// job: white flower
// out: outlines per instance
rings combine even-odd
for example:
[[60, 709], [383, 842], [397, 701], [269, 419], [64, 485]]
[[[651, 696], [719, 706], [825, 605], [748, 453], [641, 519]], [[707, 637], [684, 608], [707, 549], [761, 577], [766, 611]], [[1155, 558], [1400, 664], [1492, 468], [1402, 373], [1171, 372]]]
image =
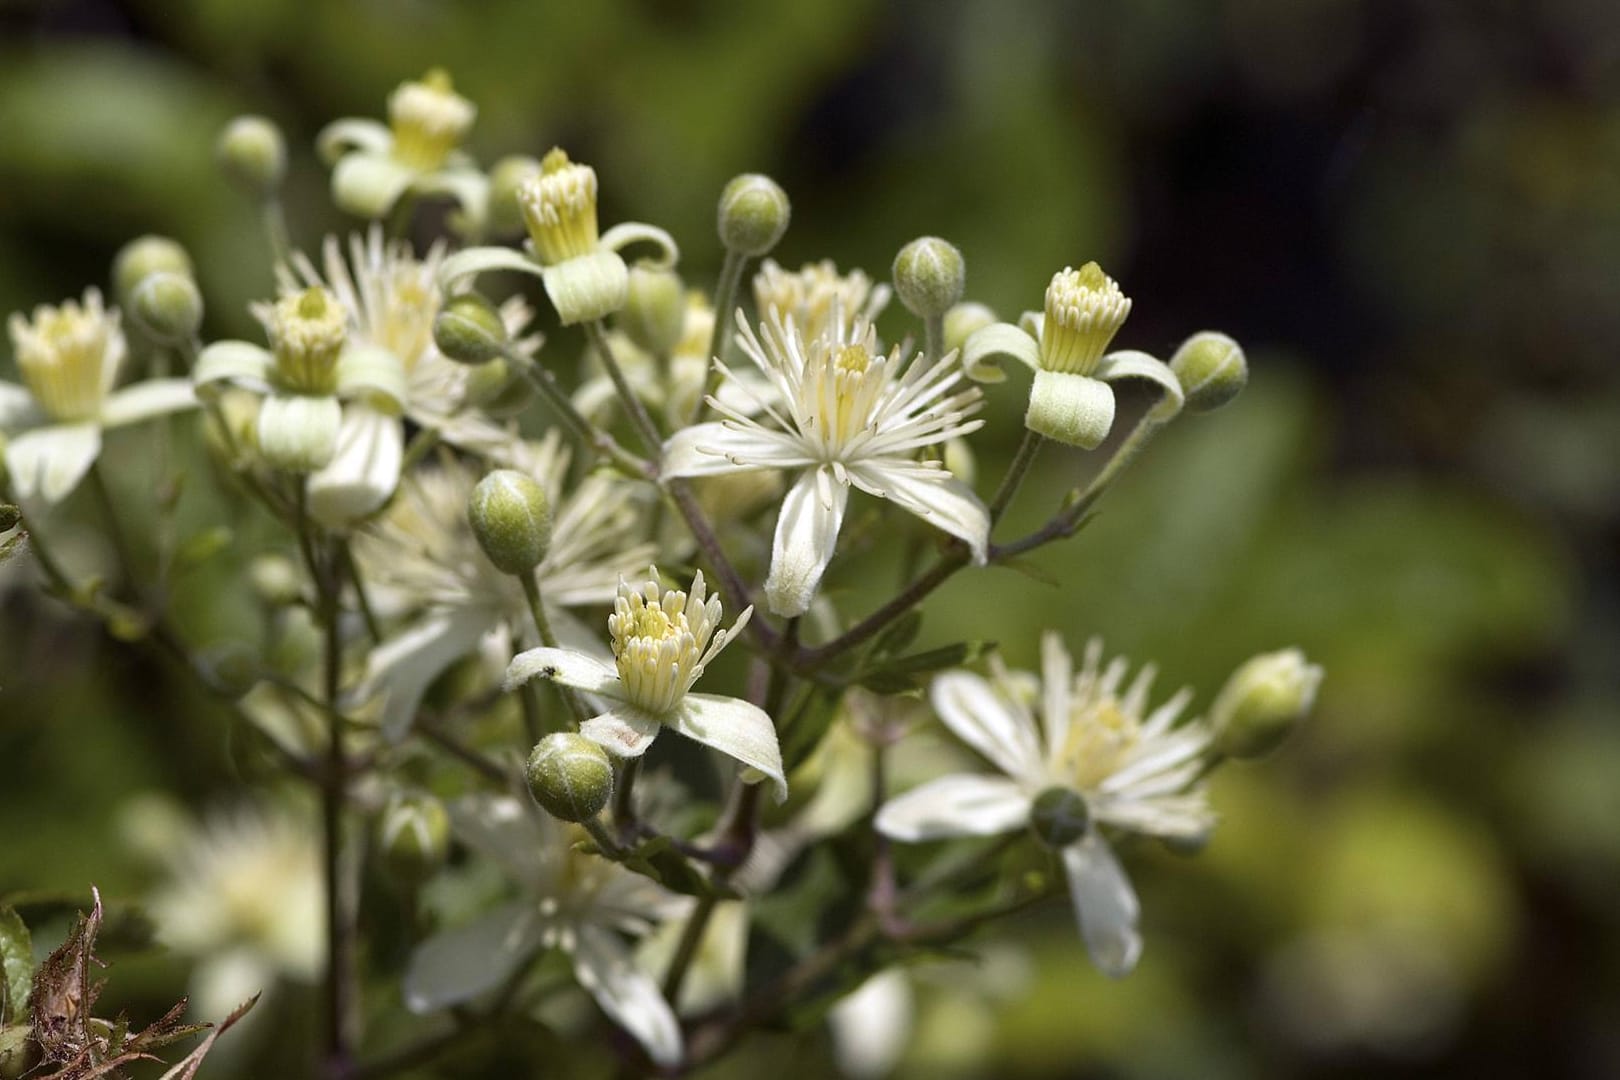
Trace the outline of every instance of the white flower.
[[[479, 547], [467, 518], [467, 500], [480, 475], [467, 465], [447, 456], [438, 466], [415, 469], [385, 513], [356, 539], [355, 552], [374, 602], [416, 614], [410, 624], [370, 653], [365, 685], [384, 696], [383, 731], [390, 738], [404, 737], [427, 687], [453, 662], [472, 653], [492, 635], [499, 639], [491, 645], [503, 658], [512, 654], [509, 626], [527, 628], [530, 617], [523, 595], [512, 578], [492, 565]], [[570, 458], [554, 430], [540, 443], [514, 443], [504, 455], [507, 463], [538, 479], [555, 509], [551, 545], [535, 572], [547, 618], [563, 640], [581, 647], [596, 640], [566, 609], [611, 603], [622, 575], [646, 566], [653, 553], [652, 545], [636, 540], [642, 515], [633, 486], [605, 474], [590, 474], [570, 494], [563, 494]]]
[[819, 338], [833, 325], [847, 334], [858, 322], [874, 323], [886, 306], [892, 294], [888, 284], [874, 284], [866, 274], [858, 269], [841, 276], [832, 260], [804, 264], [798, 272], [786, 271], [773, 260], [766, 258], [753, 279], [753, 290], [757, 309], [762, 321], [774, 313], [800, 327], [807, 341]]
[[[1139, 907], [1135, 893], [1098, 826], [1188, 841], [1204, 840], [1215, 823], [1199, 781], [1211, 732], [1203, 722], [1174, 726], [1191, 695], [1185, 689], [1151, 712], [1146, 711], [1154, 673], [1150, 664], [1122, 691], [1127, 664], [1118, 658], [1102, 669], [1100, 641], [1091, 641], [1078, 676], [1059, 636], [1049, 632], [1042, 639], [1043, 672], [1037, 701], [1020, 674], [998, 669], [993, 682], [962, 670], [936, 677], [930, 695], [934, 709], [951, 730], [1006, 774], [1003, 778], [964, 773], [936, 779], [893, 799], [880, 810], [875, 823], [881, 832], [904, 841], [999, 834], [1036, 824], [1037, 800], [1080, 797], [1083, 807], [1070, 807], [1067, 819], [1040, 821], [1042, 828], [1061, 831], [1061, 853], [1082, 935], [1095, 964], [1108, 975], [1123, 976], [1134, 967], [1142, 946], [1136, 928]], [[1042, 716], [1038, 726], [1032, 704]]]
[[10, 484], [18, 500], [57, 503], [71, 493], [100, 454], [102, 429], [114, 428], [197, 405], [188, 379], [155, 379], [114, 391], [118, 371], [127, 351], [116, 310], [105, 310], [98, 290], [86, 289], [82, 305], [70, 300], [59, 306], [41, 305], [34, 310], [32, 320], [13, 313], [7, 323], [23, 385], [0, 382], [0, 440]]
[[696, 575], [690, 593], [662, 589], [654, 567], [647, 581], [634, 585], [621, 580], [609, 624], [615, 661], [612, 667], [581, 651], [540, 647], [517, 655], [508, 668], [506, 683], [508, 690], [539, 676], [611, 701], [611, 708], [581, 724], [581, 732], [621, 758], [643, 755], [664, 725], [728, 755], [774, 781], [778, 801], [785, 799], [787, 788], [774, 721], [761, 708], [739, 699], [688, 692], [708, 664], [745, 626], [753, 608], [746, 608], [729, 630], [719, 629], [723, 609], [719, 597], [707, 597], [701, 571]]
[[576, 851], [573, 845], [584, 836], [530, 805], [509, 797], [467, 796], [448, 805], [452, 828], [463, 842], [494, 861], [522, 888], [524, 895], [460, 927], [436, 935], [417, 947], [404, 979], [404, 1002], [414, 1012], [428, 1012], [465, 1002], [500, 986], [542, 949], [559, 949], [570, 956], [577, 980], [609, 1017], [639, 1040], [655, 1063], [668, 1067], [680, 1062], [683, 1052], [679, 1023], [652, 976], [640, 968], [619, 934], [643, 935], [653, 923], [679, 914], [688, 905], [648, 879], [601, 858]]
[[890, 501], [968, 543], [976, 562], [985, 562], [990, 523], [986, 509], [972, 491], [934, 460], [917, 460], [916, 451], [978, 429], [982, 421], [967, 419], [981, 401], [976, 387], [953, 392], [962, 375], [954, 353], [932, 363], [919, 355], [906, 365], [898, 348], [882, 355], [870, 324], [860, 319], [846, 329], [841, 318], [832, 318], [820, 337], [806, 339], [791, 320], [774, 311], [761, 326], [764, 342], [747, 326], [738, 340], [752, 361], [773, 385], [777, 401], [762, 403], [769, 425], [711, 398], [711, 404], [725, 419], [679, 430], [664, 446], [663, 472], [666, 477], [695, 477], [761, 469], [805, 469], [785, 499], [777, 521], [765, 596], [773, 613], [791, 617], [807, 611], [833, 554], [852, 486]]

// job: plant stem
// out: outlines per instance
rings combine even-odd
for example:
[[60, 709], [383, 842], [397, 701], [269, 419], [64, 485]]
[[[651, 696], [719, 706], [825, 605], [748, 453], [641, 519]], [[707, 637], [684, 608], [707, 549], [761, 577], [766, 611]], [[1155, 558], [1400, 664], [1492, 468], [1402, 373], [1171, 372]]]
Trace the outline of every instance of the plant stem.
[[914, 580], [899, 594], [839, 637], [816, 647], [798, 650], [790, 662], [795, 671], [814, 671], [830, 660], [867, 641], [914, 607], [970, 561], [966, 545], [954, 541], [929, 570]]
[[[532, 620], [542, 645], [551, 648], [559, 648], [558, 641], [546, 616], [538, 583], [534, 571], [517, 575], [523, 588]], [[590, 713], [571, 688], [557, 686], [558, 693], [574, 717], [576, 724], [582, 724], [590, 717]], [[531, 733], [534, 742], [539, 742], [538, 723]], [[530, 693], [534, 685], [532, 680], [524, 686], [524, 693]]]
[[342, 565], [354, 590], [357, 604], [373, 644], [381, 644], [383, 637], [379, 623], [373, 609], [349, 540], [345, 537], [335, 537], [334, 541], [342, 561]]
[[931, 362], [939, 360], [944, 352], [944, 314], [927, 316], [924, 321], [924, 349], [926, 359]]
[[[668, 479], [664, 485], [718, 579], [727, 604], [735, 613], [750, 605], [750, 591], [746, 583], [725, 554], [713, 529], [697, 502], [689, 484], [683, 479]], [[755, 617], [750, 620], [747, 629], [761, 650], [767, 654], [775, 654], [783, 638], [764, 619]]]
[[1023, 482], [1045, 440], [1040, 434], [1027, 428], [989, 507], [989, 515], [992, 526], [999, 521]]
[[625, 449], [608, 433], [598, 428], [580, 413], [549, 371], [527, 356], [509, 348], [502, 352], [507, 362], [513, 364], [546, 401], [562, 422], [584, 446], [591, 448], [601, 458], [611, 461], [630, 476], [643, 479], [648, 478], [653, 474], [652, 466], [645, 460]]
[[637, 824], [633, 796], [634, 785], [639, 773], [642, 761], [642, 757], [633, 757], [625, 760], [616, 784], [613, 796], [613, 817], [616, 829], [625, 842], [632, 842], [637, 832]]
[[[728, 249], [724, 257], [715, 292], [715, 320], [709, 351], [714, 361], [724, 364], [732, 342], [738, 291], [747, 260], [744, 254]], [[692, 419], [694, 423], [702, 419], [708, 397], [718, 391], [721, 373], [717, 364], [713, 364], [707, 374], [703, 393], [699, 395]]]
[[272, 194], [264, 200], [261, 208], [261, 218], [274, 263], [284, 263], [288, 260], [291, 250], [291, 243], [283, 205], [278, 195]]
[[114, 548], [121, 573], [132, 594], [138, 594], [133, 551], [124, 532], [99, 462], [93, 464], [89, 472], [89, 480], [103, 516], [108, 536]]
[[588, 339], [619, 394], [621, 401], [648, 453], [656, 456], [660, 450], [663, 440], [655, 424], [628, 382], [608, 339], [605, 325], [600, 319], [583, 324]]
[[662, 982], [662, 994], [672, 1009], [679, 1009], [678, 1000], [685, 977], [698, 952], [718, 900], [716, 894], [708, 894], [699, 899], [684, 928], [673, 957]]

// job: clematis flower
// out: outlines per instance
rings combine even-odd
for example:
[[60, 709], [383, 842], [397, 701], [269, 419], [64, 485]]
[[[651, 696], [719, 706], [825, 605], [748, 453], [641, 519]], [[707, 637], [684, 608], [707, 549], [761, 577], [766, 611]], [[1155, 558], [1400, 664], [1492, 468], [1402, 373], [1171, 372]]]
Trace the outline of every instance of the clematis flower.
[[419, 81], [402, 83], [388, 98], [389, 125], [365, 118], [344, 118], [327, 125], [317, 137], [317, 151], [332, 169], [331, 189], [335, 203], [346, 211], [372, 220], [386, 216], [404, 195], [449, 194], [461, 205], [461, 216], [455, 223], [463, 232], [478, 233], [487, 214], [488, 180], [458, 148], [476, 118], [476, 106], [455, 92], [449, 74], [441, 69], [432, 69]]
[[586, 653], [572, 649], [536, 648], [517, 655], [509, 666], [505, 683], [508, 691], [538, 676], [594, 695], [610, 703], [612, 708], [582, 723], [580, 732], [619, 757], [641, 757], [665, 725], [736, 760], [774, 781], [778, 802], [786, 798], [787, 787], [776, 731], [771, 717], [755, 705], [735, 698], [688, 692], [710, 661], [744, 628], [753, 608], [745, 609], [730, 629], [721, 630], [722, 605], [719, 597], [708, 597], [700, 570], [689, 592], [662, 589], [655, 567], [645, 582], [633, 585], [621, 579], [609, 624], [614, 663], [611, 667]]
[[466, 796], [448, 804], [451, 828], [466, 845], [497, 863], [520, 887], [523, 895], [462, 926], [442, 932], [424, 941], [412, 956], [404, 980], [405, 1004], [416, 1013], [431, 1012], [469, 1001], [500, 986], [541, 950], [557, 949], [569, 955], [577, 981], [607, 1015], [637, 1039], [655, 1063], [671, 1067], [684, 1053], [679, 1023], [652, 975], [640, 967], [620, 935], [642, 936], [657, 922], [680, 915], [690, 902], [605, 859], [579, 852], [574, 845], [585, 836], [530, 805], [505, 796]]
[[40, 305], [29, 319], [14, 313], [7, 323], [23, 385], [0, 382], [0, 443], [11, 488], [19, 500], [58, 503], [73, 491], [100, 454], [103, 431], [196, 406], [197, 400], [188, 379], [153, 379], [114, 391], [118, 370], [127, 352], [117, 310], [106, 310], [97, 289], [86, 289], [82, 304], [69, 300], [58, 306]]
[[969, 377], [981, 382], [1000, 382], [1006, 376], [995, 360], [1011, 357], [1035, 371], [1025, 422], [1031, 431], [1066, 444], [1092, 450], [1107, 438], [1115, 417], [1115, 398], [1110, 384], [1124, 378], [1142, 378], [1153, 382], [1162, 395], [1153, 415], [1162, 422], [1173, 418], [1183, 406], [1183, 391], [1177, 378], [1167, 365], [1143, 351], [1105, 351], [1130, 311], [1131, 301], [1094, 261], [1077, 270], [1066, 268], [1053, 277], [1045, 293], [1045, 313], [1025, 313], [1018, 326], [999, 322], [973, 332], [963, 345], [963, 365]]
[[1078, 676], [1059, 636], [1050, 632], [1042, 638], [1042, 674], [1037, 702], [1025, 676], [997, 668], [991, 681], [965, 671], [948, 672], [933, 680], [929, 699], [940, 718], [953, 732], [1006, 774], [1000, 777], [961, 773], [932, 780], [886, 803], [876, 817], [876, 828], [897, 840], [916, 842], [948, 837], [994, 835], [1027, 827], [1060, 852], [1083, 939], [1097, 967], [1112, 977], [1132, 971], [1140, 954], [1137, 897], [1099, 827], [1192, 842], [1206, 839], [1215, 822], [1199, 782], [1213, 736], [1204, 722], [1175, 726], [1191, 695], [1185, 689], [1149, 713], [1147, 707], [1155, 670], [1149, 664], [1122, 690], [1127, 664], [1120, 658], [1101, 668], [1101, 642], [1091, 641]]
[[804, 264], [799, 271], [788, 271], [767, 257], [754, 277], [752, 285], [758, 313], [765, 320], [774, 312], [798, 326], [808, 341], [818, 339], [833, 323], [848, 332], [858, 320], [874, 324], [893, 294], [887, 284], [874, 282], [859, 268], [842, 275], [831, 260]]
[[[917, 460], [916, 451], [977, 430], [983, 421], [967, 419], [981, 402], [978, 389], [954, 390], [962, 375], [955, 353], [931, 363], [920, 354], [906, 365], [897, 346], [886, 355], [878, 351], [874, 329], [862, 318], [846, 326], [837, 306], [820, 337], [806, 338], [792, 320], [773, 310], [760, 328], [764, 342], [746, 325], [739, 339], [743, 351], [772, 384], [776, 403], [762, 403], [763, 417], [757, 420], [713, 397], [709, 403], [724, 419], [692, 426], [676, 433], [664, 446], [663, 475], [670, 478], [708, 476], [762, 469], [804, 470], [787, 495], [778, 518], [765, 592], [771, 611], [784, 616], [800, 615], [808, 609], [834, 552], [851, 486], [893, 503], [968, 543], [976, 562], [985, 562], [990, 523], [987, 511], [972, 491], [935, 460]], [[722, 364], [727, 380], [736, 377]]]

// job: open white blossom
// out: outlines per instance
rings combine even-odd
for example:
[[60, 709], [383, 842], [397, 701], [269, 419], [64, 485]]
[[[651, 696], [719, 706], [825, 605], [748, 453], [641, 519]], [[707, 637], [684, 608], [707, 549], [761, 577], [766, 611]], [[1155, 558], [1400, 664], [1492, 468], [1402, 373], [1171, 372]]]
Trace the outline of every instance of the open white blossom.
[[[1125, 688], [1126, 662], [1119, 657], [1102, 668], [1100, 641], [1090, 642], [1078, 675], [1059, 635], [1049, 632], [1042, 638], [1042, 675], [1037, 702], [1026, 677], [997, 667], [992, 681], [966, 671], [947, 672], [933, 681], [929, 700], [947, 727], [1006, 774], [1002, 777], [959, 773], [930, 781], [886, 803], [875, 820], [879, 831], [903, 841], [1000, 834], [1035, 824], [1057, 836], [1081, 933], [1097, 967], [1113, 977], [1132, 971], [1140, 953], [1137, 897], [1098, 826], [1187, 841], [1205, 839], [1215, 822], [1199, 783], [1212, 735], [1203, 722], [1175, 725], [1191, 694], [1184, 689], [1150, 712], [1147, 708], [1155, 669], [1147, 664]], [[1056, 792], [1059, 818], [1036, 822], [1037, 814]]]
[[633, 585], [621, 579], [609, 624], [614, 660], [612, 667], [579, 650], [541, 647], [517, 655], [509, 665], [506, 681], [508, 690], [540, 676], [609, 701], [611, 708], [581, 724], [581, 733], [622, 758], [644, 755], [664, 725], [728, 755], [773, 781], [779, 802], [786, 797], [787, 786], [776, 731], [771, 717], [758, 707], [741, 699], [688, 692], [707, 665], [745, 626], [753, 608], [745, 609], [730, 629], [721, 630], [722, 605], [718, 597], [708, 597], [701, 571], [696, 575], [690, 593], [662, 587], [655, 567], [647, 580]]
[[777, 402], [762, 402], [763, 416], [757, 420], [712, 397], [709, 403], [724, 419], [679, 430], [664, 446], [665, 477], [696, 477], [763, 469], [805, 470], [784, 499], [776, 527], [765, 597], [773, 613], [792, 617], [807, 611], [834, 552], [852, 486], [893, 503], [968, 543], [976, 562], [985, 562], [990, 523], [987, 511], [971, 489], [934, 460], [918, 460], [917, 451], [978, 429], [983, 421], [968, 419], [981, 402], [977, 388], [955, 389], [963, 376], [954, 353], [930, 362], [920, 354], [907, 364], [897, 347], [884, 355], [871, 325], [861, 318], [846, 328], [841, 317], [831, 318], [820, 336], [807, 339], [794, 321], [773, 310], [760, 328], [764, 341], [746, 326], [739, 338], [743, 350], [773, 385]]
[[468, 1001], [501, 986], [540, 950], [558, 949], [570, 956], [578, 984], [594, 998], [603, 1012], [641, 1042], [654, 1062], [667, 1067], [681, 1061], [683, 1046], [679, 1023], [651, 974], [641, 968], [619, 934], [644, 935], [655, 923], [681, 914], [690, 902], [607, 860], [574, 849], [583, 836], [533, 806], [505, 796], [467, 796], [448, 805], [452, 829], [472, 849], [496, 862], [520, 887], [523, 895], [466, 924], [428, 938], [414, 952], [404, 979], [404, 1002], [414, 1012], [430, 1012]]
[[804, 264], [799, 271], [786, 271], [771, 258], [763, 261], [752, 282], [757, 311], [763, 320], [774, 313], [800, 327], [807, 341], [819, 338], [833, 325], [845, 332], [852, 331], [857, 322], [874, 323], [892, 298], [890, 286], [874, 282], [859, 268], [842, 275], [831, 260]]
[[7, 324], [23, 385], [0, 382], [0, 441], [11, 488], [19, 500], [57, 503], [73, 491], [100, 455], [103, 429], [114, 428], [195, 406], [196, 399], [188, 379], [156, 379], [113, 390], [127, 348], [116, 310], [105, 310], [100, 293], [92, 287], [85, 292], [82, 304], [69, 300], [58, 306], [40, 305], [30, 319], [13, 313]]

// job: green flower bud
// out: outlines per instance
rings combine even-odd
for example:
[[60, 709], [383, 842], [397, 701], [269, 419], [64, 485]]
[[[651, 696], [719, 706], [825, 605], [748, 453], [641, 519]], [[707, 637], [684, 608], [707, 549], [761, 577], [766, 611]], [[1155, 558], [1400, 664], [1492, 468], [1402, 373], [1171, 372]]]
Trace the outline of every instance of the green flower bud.
[[481, 409], [496, 419], [517, 416], [527, 409], [536, 394], [534, 386], [522, 371], [505, 359], [495, 359], [483, 364], [469, 366], [464, 400], [468, 405]]
[[[0, 532], [6, 532], [16, 527], [21, 521], [21, 512], [19, 507], [6, 503], [0, 503]], [[4, 449], [4, 445], [0, 443], [0, 450]]]
[[1085, 835], [1090, 823], [1089, 809], [1083, 796], [1072, 790], [1060, 787], [1052, 787], [1041, 792], [1034, 800], [1030, 820], [1030, 827], [1039, 841], [1048, 848], [1059, 849], [1075, 843]]
[[606, 806], [613, 792], [613, 766], [605, 750], [593, 741], [577, 733], [554, 733], [543, 738], [535, 747], [526, 765], [526, 777], [531, 792], [540, 806], [559, 819], [570, 822], [588, 821]]
[[223, 130], [216, 143], [216, 159], [227, 178], [253, 197], [266, 198], [279, 189], [286, 173], [287, 155], [284, 139], [280, 130], [273, 122], [261, 116], [245, 115], [233, 119]]
[[1215, 749], [1223, 755], [1237, 759], [1251, 759], [1263, 756], [1277, 747], [1312, 707], [1323, 674], [1321, 666], [1309, 664], [1300, 649], [1288, 649], [1253, 657], [1234, 672], [1217, 697], [1211, 711], [1211, 722], [1215, 730]]
[[191, 339], [200, 328], [203, 315], [203, 300], [194, 279], [186, 273], [160, 272], [148, 275], [131, 296], [128, 309], [134, 322], [156, 342], [171, 345]]
[[432, 875], [445, 862], [449, 847], [449, 819], [445, 807], [436, 797], [423, 793], [397, 794], [391, 798], [378, 823], [378, 844], [385, 866], [396, 879], [409, 884], [420, 883]]
[[960, 349], [970, 335], [980, 329], [994, 324], [999, 321], [994, 311], [986, 305], [976, 302], [957, 303], [947, 311], [944, 320], [944, 347], [947, 352]]
[[1209, 412], [1226, 405], [1242, 391], [1248, 379], [1245, 353], [1236, 341], [1226, 335], [1210, 330], [1194, 335], [1181, 345], [1170, 361], [1170, 367], [1181, 383], [1185, 397], [1184, 408], [1194, 412]]
[[522, 185], [541, 174], [541, 163], [533, 157], [521, 155], [504, 157], [495, 164], [489, 175], [489, 221], [491, 230], [498, 235], [511, 235], [521, 233], [526, 227], [518, 193]]
[[264, 671], [256, 651], [242, 641], [221, 643], [204, 651], [197, 658], [199, 672], [214, 690], [232, 700], [240, 699], [264, 678]]
[[284, 556], [276, 554], [266, 554], [255, 557], [249, 565], [248, 578], [255, 595], [261, 603], [271, 608], [287, 607], [297, 603], [303, 598], [303, 578], [295, 564]]
[[684, 286], [679, 275], [672, 270], [638, 264], [629, 270], [627, 303], [617, 316], [618, 325], [636, 345], [657, 356], [668, 355], [682, 339], [687, 307]]
[[791, 206], [787, 194], [774, 180], [761, 174], [742, 174], [732, 179], [724, 188], [718, 204], [718, 232], [720, 240], [728, 251], [752, 257], [761, 256], [771, 251], [783, 236], [790, 222]]
[[483, 364], [500, 357], [509, 340], [505, 323], [495, 305], [480, 294], [470, 292], [457, 295], [449, 300], [435, 318], [433, 328], [435, 345], [447, 358], [465, 364]]
[[468, 504], [468, 517], [478, 543], [492, 564], [504, 573], [518, 575], [530, 573], [543, 559], [549, 547], [552, 521], [549, 501], [543, 489], [535, 479], [516, 470], [500, 469], [487, 474], [473, 489]]
[[965, 282], [965, 266], [961, 253], [954, 245], [937, 237], [924, 237], [913, 241], [901, 249], [894, 261], [892, 270], [895, 289], [905, 307], [920, 318], [943, 316], [962, 298]]
[[177, 242], [169, 238], [155, 235], [146, 235], [126, 243], [114, 259], [112, 275], [115, 292], [121, 305], [129, 305], [134, 294], [141, 284], [154, 274], [165, 273], [193, 276], [193, 265], [185, 249]]

